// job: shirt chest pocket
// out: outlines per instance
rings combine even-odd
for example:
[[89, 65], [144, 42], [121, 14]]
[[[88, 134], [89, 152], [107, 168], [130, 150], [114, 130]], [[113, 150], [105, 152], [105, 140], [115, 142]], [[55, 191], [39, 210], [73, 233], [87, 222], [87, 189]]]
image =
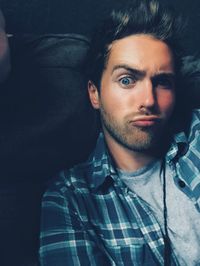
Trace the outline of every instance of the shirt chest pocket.
[[100, 246], [102, 247], [112, 263], [110, 265], [123, 266], [139, 266], [152, 265], [150, 266], [156, 265], [153, 258], [152, 252], [149, 247], [140, 231], [140, 229], [136, 226], [132, 227], [127, 225], [122, 228], [117, 227], [113, 229], [114, 225], [112, 223], [112, 228], [106, 227], [102, 227], [100, 223], [95, 228]]

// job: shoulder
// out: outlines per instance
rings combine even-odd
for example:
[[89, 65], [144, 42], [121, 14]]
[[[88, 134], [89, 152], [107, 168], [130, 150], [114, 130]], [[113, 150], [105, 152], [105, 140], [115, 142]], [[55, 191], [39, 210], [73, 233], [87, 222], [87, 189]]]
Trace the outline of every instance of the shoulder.
[[69, 195], [69, 193], [73, 193], [78, 191], [87, 190], [89, 189], [89, 183], [90, 175], [92, 175], [92, 167], [93, 165], [91, 161], [86, 161], [86, 162], [76, 165], [72, 168], [63, 170], [58, 173], [56, 177], [55, 177], [49, 182], [47, 190], [45, 194], [43, 195], [55, 194], [66, 197], [66, 195]]
[[72, 168], [61, 171], [48, 185], [48, 188], [45, 195], [49, 195], [51, 193], [58, 194], [66, 199], [71, 202], [70, 197], [71, 196], [75, 198], [84, 196], [87, 197], [94, 188], [97, 179], [104, 178], [109, 170], [109, 164], [106, 151], [104, 142], [103, 135], [100, 135], [97, 142], [95, 150], [91, 153], [87, 161], [76, 165]]
[[199, 136], [200, 126], [200, 109], [194, 109], [191, 115], [191, 122], [189, 127], [188, 134], [189, 141], [191, 141], [195, 139], [198, 133]]
[[193, 109], [192, 114], [192, 122], [196, 122], [194, 121], [200, 122], [200, 109]]

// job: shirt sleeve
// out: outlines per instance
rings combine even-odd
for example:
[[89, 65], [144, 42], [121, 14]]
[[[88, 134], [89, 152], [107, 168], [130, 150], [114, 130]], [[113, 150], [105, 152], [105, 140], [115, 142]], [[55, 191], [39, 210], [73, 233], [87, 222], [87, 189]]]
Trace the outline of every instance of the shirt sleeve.
[[65, 265], [75, 266], [82, 265], [80, 266], [89, 265], [109, 265], [105, 256], [102, 252], [98, 247], [95, 242], [81, 224], [75, 211], [73, 211], [66, 197], [59, 191], [53, 189], [46, 192], [43, 198], [42, 205], [41, 222], [40, 245], [39, 255], [40, 257], [40, 265], [43, 266], [67, 266]]

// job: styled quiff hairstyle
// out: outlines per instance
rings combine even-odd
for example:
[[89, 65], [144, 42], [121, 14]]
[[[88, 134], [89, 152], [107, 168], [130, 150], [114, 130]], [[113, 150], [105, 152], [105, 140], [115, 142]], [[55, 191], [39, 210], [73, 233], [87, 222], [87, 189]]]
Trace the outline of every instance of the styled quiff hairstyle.
[[162, 6], [161, 5], [158, 0], [126, 0], [124, 4], [114, 9], [109, 17], [105, 19], [101, 26], [97, 28], [92, 39], [88, 57], [88, 77], [96, 86], [99, 90], [103, 71], [107, 64], [112, 43], [115, 41], [134, 34], [148, 34], [166, 43], [171, 50], [174, 57], [175, 67], [175, 71], [178, 72], [180, 68], [181, 57], [180, 40], [180, 33], [182, 29], [182, 21], [180, 16], [175, 15], [173, 10]]

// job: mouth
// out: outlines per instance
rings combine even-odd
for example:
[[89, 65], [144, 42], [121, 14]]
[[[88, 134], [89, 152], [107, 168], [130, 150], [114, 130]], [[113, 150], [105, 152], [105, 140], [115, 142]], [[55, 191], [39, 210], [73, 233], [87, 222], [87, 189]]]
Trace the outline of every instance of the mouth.
[[130, 121], [130, 124], [134, 126], [141, 127], [148, 127], [153, 126], [157, 124], [161, 121], [161, 120], [162, 119], [157, 116], [151, 115], [149, 116], [145, 116], [137, 117], [134, 119]]

